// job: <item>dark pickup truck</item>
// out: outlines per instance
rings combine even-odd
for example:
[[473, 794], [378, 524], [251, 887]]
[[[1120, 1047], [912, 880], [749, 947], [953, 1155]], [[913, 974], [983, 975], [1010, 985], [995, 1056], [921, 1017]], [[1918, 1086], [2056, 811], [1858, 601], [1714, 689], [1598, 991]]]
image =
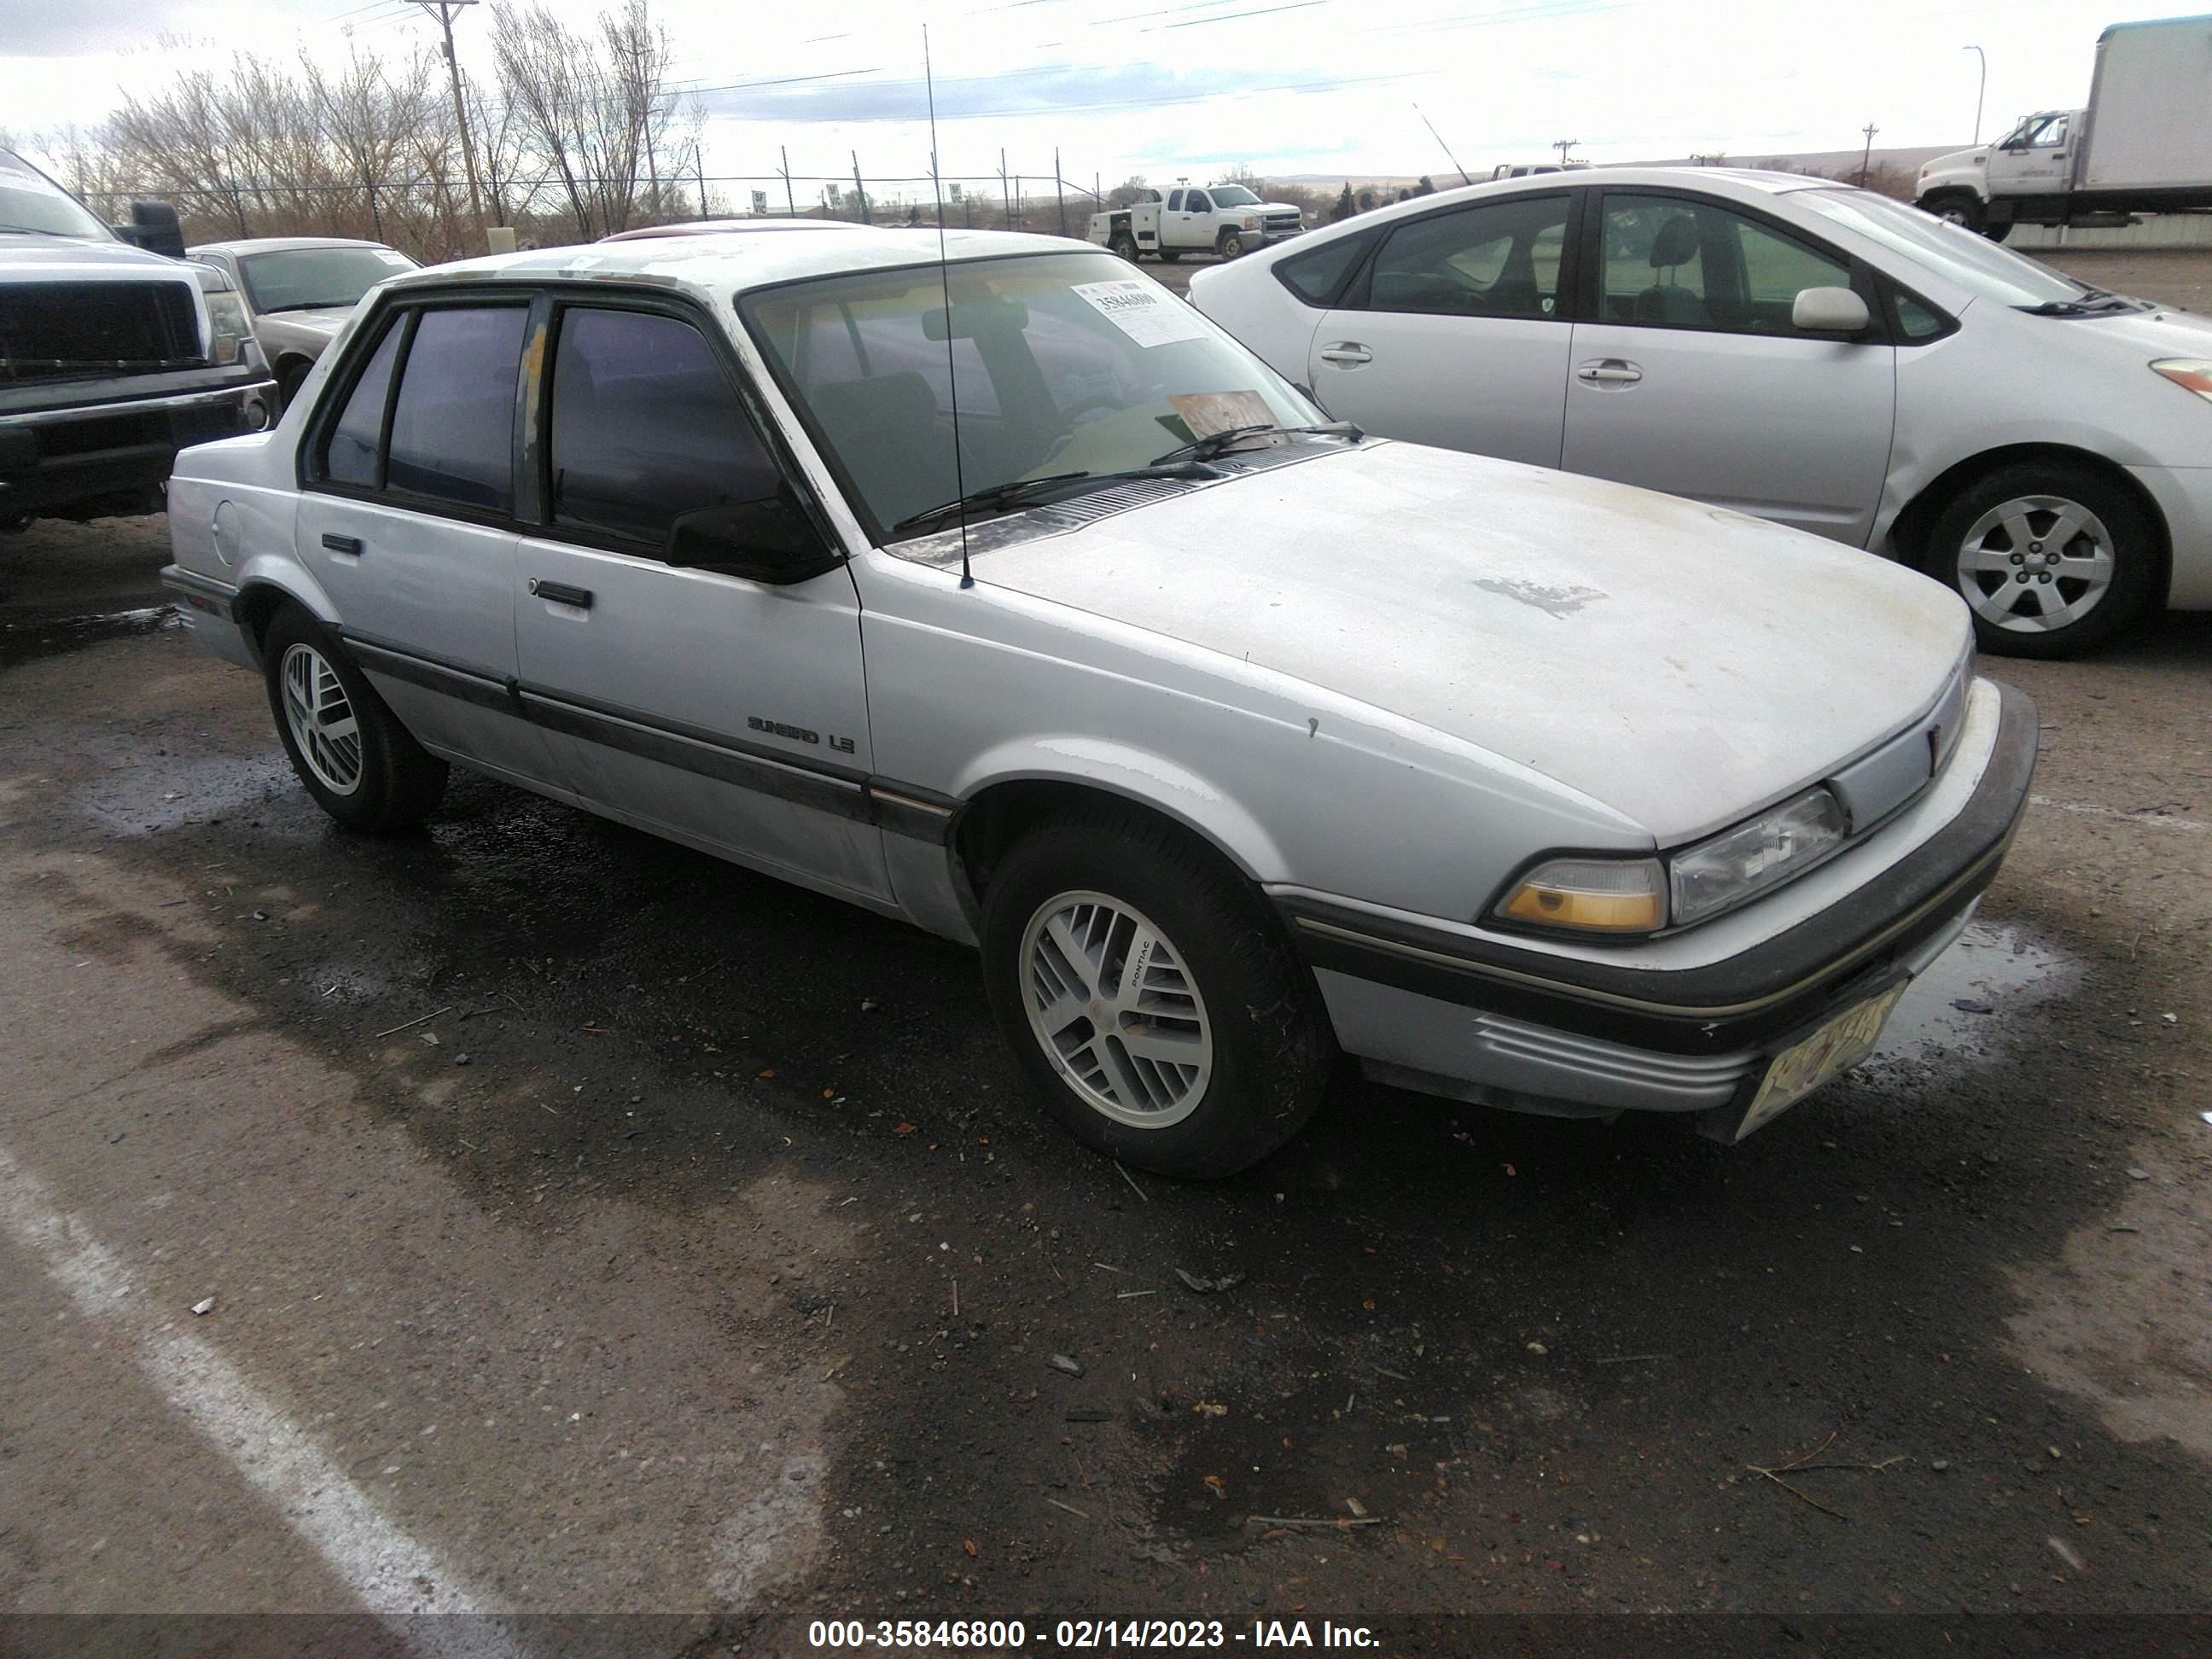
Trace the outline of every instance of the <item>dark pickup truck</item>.
[[276, 406], [273, 386], [238, 296], [218, 270], [186, 263], [173, 210], [142, 203], [120, 234], [104, 224], [72, 196], [13, 152], [0, 149], [0, 529], [19, 529], [36, 517], [77, 519], [157, 510], [178, 449], [264, 426]]

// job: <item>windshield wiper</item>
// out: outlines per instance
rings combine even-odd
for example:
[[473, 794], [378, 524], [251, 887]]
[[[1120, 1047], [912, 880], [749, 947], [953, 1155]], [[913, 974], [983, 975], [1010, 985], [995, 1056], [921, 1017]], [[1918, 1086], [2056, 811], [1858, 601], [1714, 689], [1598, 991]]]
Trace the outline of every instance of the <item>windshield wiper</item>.
[[2133, 311], [2139, 308], [2139, 301], [2101, 289], [2086, 288], [2083, 295], [2077, 299], [2057, 299], [2035, 305], [2016, 307], [2025, 314], [2034, 316], [2075, 316], [2098, 314], [2116, 311]]
[[1158, 477], [1211, 481], [1224, 475], [1187, 459], [1179, 463], [1155, 463], [1146, 466], [1103, 473], [1083, 471], [1012, 481], [969, 492], [967, 495], [911, 514], [887, 528], [893, 537], [920, 532], [933, 524], [967, 514], [994, 512], [1027, 504], [1032, 496], [1058, 492], [1074, 495], [1127, 480]]
[[1327, 423], [1285, 427], [1272, 422], [1238, 425], [1208, 434], [1154, 459], [1152, 465], [1159, 466], [1182, 460], [1202, 461], [1212, 459], [1246, 440], [1264, 435], [1295, 434], [1343, 437], [1354, 443], [1362, 441], [1364, 432], [1352, 422], [1341, 421]]

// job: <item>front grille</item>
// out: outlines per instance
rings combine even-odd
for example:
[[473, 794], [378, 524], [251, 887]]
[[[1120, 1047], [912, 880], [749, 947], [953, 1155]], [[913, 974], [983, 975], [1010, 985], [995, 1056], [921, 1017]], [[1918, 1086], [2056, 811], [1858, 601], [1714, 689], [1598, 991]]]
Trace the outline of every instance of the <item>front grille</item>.
[[1267, 228], [1273, 231], [1295, 230], [1299, 227], [1300, 216], [1295, 213], [1283, 215], [1269, 216], [1266, 221]]
[[203, 361], [191, 290], [182, 281], [0, 284], [0, 380], [16, 381], [154, 373], [195, 365]]

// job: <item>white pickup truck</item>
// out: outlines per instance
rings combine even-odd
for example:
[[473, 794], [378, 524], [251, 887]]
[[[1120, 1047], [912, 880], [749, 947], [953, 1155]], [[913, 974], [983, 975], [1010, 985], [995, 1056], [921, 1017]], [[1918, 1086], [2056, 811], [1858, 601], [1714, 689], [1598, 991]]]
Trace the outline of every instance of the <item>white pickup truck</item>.
[[1087, 239], [1134, 263], [1144, 253], [1156, 253], [1164, 263], [1173, 263], [1185, 253], [1214, 253], [1224, 259], [1237, 258], [1247, 250], [1288, 240], [1304, 230], [1300, 210], [1291, 204], [1265, 203], [1243, 185], [1223, 182], [1196, 188], [1182, 180], [1167, 193], [1148, 189], [1133, 205], [1092, 215]]
[[2128, 215], [2212, 210], [2212, 15], [2110, 25], [2099, 38], [2087, 107], [2039, 111], [1994, 143], [1934, 158], [1918, 173], [1915, 202], [1923, 210], [2002, 241], [2014, 224], [2082, 225], [2126, 223]]

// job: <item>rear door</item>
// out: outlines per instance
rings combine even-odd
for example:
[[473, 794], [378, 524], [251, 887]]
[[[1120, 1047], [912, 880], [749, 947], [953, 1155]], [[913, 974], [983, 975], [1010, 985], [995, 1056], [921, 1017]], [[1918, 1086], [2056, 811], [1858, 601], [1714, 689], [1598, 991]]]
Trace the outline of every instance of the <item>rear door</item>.
[[1687, 192], [1605, 191], [1584, 231], [1586, 318], [1574, 325], [1561, 464], [1570, 471], [1698, 499], [1863, 546], [1870, 532], [1886, 476], [1894, 423], [1895, 349], [1873, 328], [1863, 340], [1803, 333], [1790, 319], [1796, 295], [1806, 287], [1857, 287], [1872, 305], [1871, 277], [1837, 251], [1732, 205]]
[[540, 306], [533, 359], [546, 364], [526, 469], [535, 501], [520, 544], [515, 631], [522, 695], [577, 795], [615, 817], [766, 870], [849, 895], [888, 896], [879, 830], [868, 823], [864, 784], [871, 765], [857, 594], [845, 568], [786, 586], [665, 562], [670, 526], [682, 513], [774, 497], [787, 475], [755, 404], [712, 324], [687, 307], [642, 297], [559, 299]]
[[528, 319], [527, 298], [470, 299], [396, 307], [349, 355], [309, 434], [306, 483], [295, 516], [299, 556], [331, 601], [350, 653], [413, 734], [434, 750], [507, 779], [542, 786], [550, 773], [549, 750], [515, 704], [514, 442], [519, 370]]
[[1547, 466], [1559, 465], [1571, 330], [1565, 313], [1572, 193], [1562, 191], [1457, 207], [1399, 222], [1390, 229], [1368, 270], [1312, 335], [1308, 381], [1328, 411], [1379, 434]]

